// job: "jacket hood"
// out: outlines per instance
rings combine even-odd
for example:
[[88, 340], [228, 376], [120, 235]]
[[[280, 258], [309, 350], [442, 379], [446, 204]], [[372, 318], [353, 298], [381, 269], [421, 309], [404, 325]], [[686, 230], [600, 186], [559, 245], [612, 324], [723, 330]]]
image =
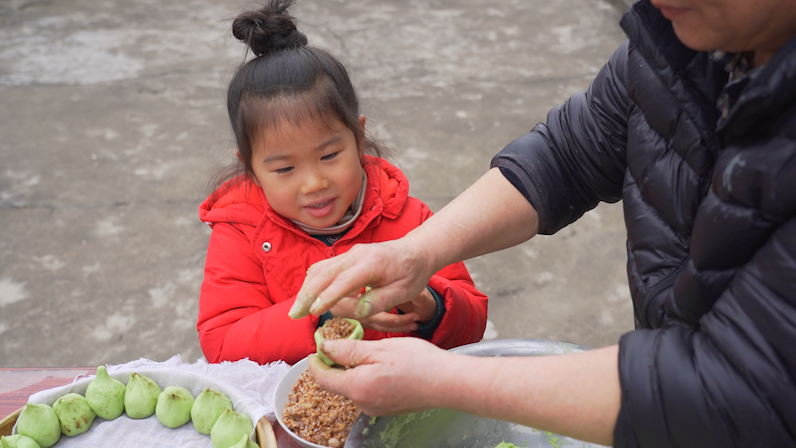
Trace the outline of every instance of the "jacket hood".
[[[261, 188], [248, 177], [243, 175], [227, 181], [206, 199], [199, 207], [199, 216], [202, 221], [210, 225], [220, 222], [258, 226], [264, 215], [292, 226], [292, 222], [281, 217], [269, 205]], [[365, 154], [362, 163], [368, 178], [363, 210], [377, 210], [387, 218], [394, 218], [400, 215], [408, 196], [409, 184], [407, 179], [400, 169], [383, 159]]]

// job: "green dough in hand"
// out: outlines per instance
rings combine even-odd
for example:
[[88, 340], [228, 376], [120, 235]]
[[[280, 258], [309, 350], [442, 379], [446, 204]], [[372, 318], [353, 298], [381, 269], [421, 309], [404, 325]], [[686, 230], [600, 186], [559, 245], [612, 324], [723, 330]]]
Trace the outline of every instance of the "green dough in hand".
[[[332, 367], [335, 363], [322, 352], [321, 347], [324, 339], [321, 333], [322, 328], [323, 328], [333, 320], [338, 318], [333, 318], [325, 323], [323, 327], [317, 329], [314, 334], [314, 338], [316, 345], [316, 354], [328, 365]], [[346, 318], [342, 318], [355, 326], [354, 329], [347, 339], [362, 340], [364, 336], [364, 330], [360, 322], [354, 319]]]
[[518, 448], [517, 446], [512, 443], [511, 443], [503, 441], [499, 443], [495, 448]]

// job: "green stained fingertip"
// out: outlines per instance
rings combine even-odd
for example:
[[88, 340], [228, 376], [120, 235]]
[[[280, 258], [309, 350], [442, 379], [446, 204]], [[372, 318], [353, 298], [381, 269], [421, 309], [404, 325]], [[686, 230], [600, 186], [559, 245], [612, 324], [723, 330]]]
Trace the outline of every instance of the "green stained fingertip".
[[311, 314], [318, 315], [321, 310], [321, 300], [319, 296], [312, 304], [309, 311]]
[[306, 313], [302, 312], [301, 308], [302, 308], [301, 304], [312, 301], [313, 297], [314, 297], [312, 293], [305, 293], [305, 300], [301, 301], [298, 297], [287, 314], [293, 319], [298, 319], [303, 317], [307, 315]]
[[373, 306], [369, 302], [365, 301], [360, 301], [355, 309], [355, 313], [356, 317], [361, 318], [365, 318], [370, 317], [373, 313]]

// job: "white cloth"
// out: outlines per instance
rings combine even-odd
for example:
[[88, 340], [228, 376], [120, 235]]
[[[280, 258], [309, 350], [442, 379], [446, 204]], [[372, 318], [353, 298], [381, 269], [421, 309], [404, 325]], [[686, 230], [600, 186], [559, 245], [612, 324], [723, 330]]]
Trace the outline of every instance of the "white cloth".
[[[193, 364], [184, 363], [178, 355], [164, 362], [158, 362], [142, 359], [121, 365], [107, 366], [108, 374], [126, 385], [132, 372], [145, 375], [157, 382], [161, 389], [171, 386], [181, 386], [189, 390], [195, 398], [207, 387], [223, 393], [229, 397], [235, 410], [251, 418], [253, 425], [264, 415], [271, 421], [275, 421], [273, 397], [278, 382], [291, 366], [281, 361], [260, 365], [247, 359], [234, 362], [224, 362], [217, 364], [209, 364], [201, 360]], [[161, 424], [154, 415], [146, 419], [136, 420], [123, 415], [110, 421], [97, 417], [89, 431], [74, 437], [62, 436], [55, 447], [87, 447], [162, 448], [185, 447], [207, 448], [211, 446], [210, 437], [195, 430], [190, 422], [178, 428], [171, 429]], [[81, 375], [68, 385], [39, 392], [29, 397], [29, 403], [52, 405], [59, 397], [72, 392], [84, 395], [87, 387], [94, 377]], [[251, 436], [254, 441], [254, 431]]]

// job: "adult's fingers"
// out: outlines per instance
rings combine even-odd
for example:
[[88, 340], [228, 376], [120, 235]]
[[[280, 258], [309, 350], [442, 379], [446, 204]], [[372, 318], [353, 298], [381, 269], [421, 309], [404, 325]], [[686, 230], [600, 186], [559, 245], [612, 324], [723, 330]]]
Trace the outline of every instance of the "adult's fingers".
[[327, 365], [317, 354], [311, 354], [308, 358], [308, 368], [313, 377], [327, 390], [333, 393], [341, 395], [348, 395], [349, 391], [347, 376], [347, 370]]
[[433, 407], [435, 403], [429, 392], [441, 387], [435, 375], [446, 363], [441, 357], [448, 353], [428, 342], [415, 338], [390, 338], [378, 341], [363, 341], [341, 340], [325, 341], [322, 349], [335, 363], [351, 367], [347, 369], [332, 368], [315, 362], [310, 361], [310, 371], [322, 387], [331, 392], [349, 397], [368, 415], [388, 415]]
[[337, 364], [348, 367], [352, 367], [368, 363], [368, 357], [367, 352], [362, 345], [368, 342], [348, 339], [340, 339], [336, 340], [328, 340], [324, 341], [321, 350], [333, 361]]
[[[308, 362], [308, 368], [317, 381], [328, 391], [351, 397], [352, 384], [358, 383], [350, 378], [357, 373], [350, 370], [327, 366], [317, 355], [310, 355]], [[367, 355], [362, 347], [363, 341], [342, 339], [325, 341], [321, 348], [328, 358], [338, 365], [352, 367], [367, 363]]]
[[315, 263], [309, 270], [302, 286], [297, 295], [296, 300], [288, 315], [294, 319], [305, 317], [311, 312], [316, 315], [320, 315], [332, 307], [337, 301], [358, 291], [369, 283], [373, 276], [371, 269], [372, 265], [365, 263], [358, 263], [358, 259], [351, 254], [356, 247], [349, 252], [336, 257]]
[[362, 324], [367, 327], [378, 331], [396, 333], [408, 333], [416, 330], [418, 317], [417, 313], [397, 314], [393, 314], [385, 312], [380, 312], [368, 318], [361, 320]]
[[419, 294], [427, 283], [430, 273], [425, 272], [428, 267], [423, 254], [410, 250], [394, 240], [390, 241], [355, 246], [345, 254], [317, 263], [310, 269], [290, 313], [291, 317], [296, 318], [305, 317], [308, 313], [319, 315], [327, 311], [342, 298], [358, 292], [365, 286], [370, 286], [371, 290], [362, 296], [355, 310], [355, 317], [366, 318], [405, 302]]
[[[383, 287], [375, 287], [361, 296], [357, 305], [354, 311], [355, 316], [360, 319], [370, 317], [379, 312], [385, 311], [407, 302], [407, 291], [411, 297], [416, 286], [403, 281], [397, 281]], [[421, 283], [420, 288], [424, 287]]]

